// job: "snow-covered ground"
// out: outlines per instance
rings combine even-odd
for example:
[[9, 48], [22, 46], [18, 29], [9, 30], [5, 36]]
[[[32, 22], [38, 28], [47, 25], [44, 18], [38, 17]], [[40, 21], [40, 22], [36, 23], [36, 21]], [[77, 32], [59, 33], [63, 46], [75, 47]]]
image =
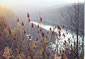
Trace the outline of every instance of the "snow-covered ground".
[[[53, 30], [55, 27], [56, 26], [46, 25], [36, 22], [32, 22], [34, 21], [30, 22], [34, 24], [34, 25], [38, 25], [39, 24], [41, 28], [45, 29], [46, 30], [50, 31], [49, 29], [51, 28], [51, 32], [52, 31], [57, 32], [58, 32], [58, 31], [57, 27], [55, 30]], [[61, 34], [65, 33], [65, 37], [66, 36], [64, 39], [63, 35], [61, 39], [67, 40], [69, 37], [71, 40], [73, 34], [74, 36], [74, 38], [76, 38], [75, 34], [70, 33], [69, 31], [67, 35], [66, 32], [66, 30], [62, 29], [61, 30]]]
[[[73, 39], [73, 40], [70, 41], [74, 42], [75, 39], [76, 42], [76, 35], [75, 34], [70, 32], [69, 30], [68, 33], [69, 34], [67, 34], [65, 29], [61, 29], [61, 35], [60, 39], [62, 39], [58, 41], [58, 42], [61, 46], [58, 47], [61, 48], [62, 45], [63, 47], [63, 43], [66, 39], [67, 42], [68, 38]], [[54, 31], [53, 28], [54, 30], [55, 26], [47, 25], [45, 25], [41, 23], [31, 21], [31, 23], [33, 23], [35, 25], [40, 25], [40, 27], [46, 30], [51, 31], [49, 30], [51, 27], [52, 31], [57, 32], [58, 32], [58, 31], [57, 27]], [[51, 46], [54, 48], [57, 46], [54, 44]], [[80, 41], [78, 42], [81, 42], [82, 38], [79, 37]], [[65, 37], [62, 35], [64, 32], [65, 36]], [[56, 39], [56, 43], [57, 45], [57, 40]], [[72, 37], [73, 35], [74, 37], [75, 38]], [[71, 44], [73, 43], [68, 43]]]

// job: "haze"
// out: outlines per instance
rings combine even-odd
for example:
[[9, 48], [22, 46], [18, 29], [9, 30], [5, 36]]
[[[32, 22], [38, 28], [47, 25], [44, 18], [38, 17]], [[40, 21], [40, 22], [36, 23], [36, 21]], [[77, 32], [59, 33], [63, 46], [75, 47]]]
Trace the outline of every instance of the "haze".
[[13, 8], [13, 6], [17, 6], [15, 7], [20, 6], [22, 7], [23, 6], [29, 6], [29, 8], [40, 8], [51, 7], [52, 6], [65, 4], [74, 3], [77, 1], [82, 2], [84, 2], [84, 0], [0, 0], [0, 5], [1, 5], [5, 6], [9, 8]]

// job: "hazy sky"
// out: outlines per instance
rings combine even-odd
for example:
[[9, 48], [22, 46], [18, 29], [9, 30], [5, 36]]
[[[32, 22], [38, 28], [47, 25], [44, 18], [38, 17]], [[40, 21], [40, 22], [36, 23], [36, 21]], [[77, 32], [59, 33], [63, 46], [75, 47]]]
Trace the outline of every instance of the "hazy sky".
[[[35, 7], [45, 7], [49, 6], [58, 5], [70, 3], [73, 3], [78, 0], [0, 0], [0, 4], [7, 6], [8, 6], [12, 5], [10, 6], [15, 5], [27, 5]], [[80, 2], [84, 2], [84, 0], [79, 0]]]
[[[20, 12], [29, 10], [33, 11], [31, 10], [37, 10], [35, 9], [39, 10], [40, 9], [41, 10], [42, 8], [42, 10], [46, 8], [52, 7], [55, 6], [53, 7], [58, 7], [59, 5], [70, 4], [68, 3], [73, 3], [78, 0], [0, 0], [0, 5], [5, 6], [5, 7], [10, 9], [15, 12], [18, 11], [16, 12]], [[79, 0], [80, 2], [84, 2], [84, 0]]]

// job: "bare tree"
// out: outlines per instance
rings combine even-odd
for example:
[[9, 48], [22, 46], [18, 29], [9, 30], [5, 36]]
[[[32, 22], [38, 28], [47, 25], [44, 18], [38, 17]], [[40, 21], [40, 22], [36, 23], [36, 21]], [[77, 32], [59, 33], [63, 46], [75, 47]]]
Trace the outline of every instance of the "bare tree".
[[[80, 38], [79, 37], [83, 38], [82, 39], [82, 54], [81, 58], [83, 59], [84, 55], [83, 51], [84, 53], [84, 7], [83, 9], [84, 5], [78, 2], [78, 3], [73, 4], [70, 8], [68, 7], [66, 11], [67, 12], [62, 15], [66, 21], [66, 25], [68, 24], [68, 26], [65, 26], [72, 32], [74, 32], [76, 35], [76, 39], [77, 45], [76, 46], [77, 50], [76, 51], [76, 55], [77, 59], [79, 59], [80, 54], [79, 49], [79, 42]], [[65, 16], [64, 17], [64, 15], [65, 15]]]

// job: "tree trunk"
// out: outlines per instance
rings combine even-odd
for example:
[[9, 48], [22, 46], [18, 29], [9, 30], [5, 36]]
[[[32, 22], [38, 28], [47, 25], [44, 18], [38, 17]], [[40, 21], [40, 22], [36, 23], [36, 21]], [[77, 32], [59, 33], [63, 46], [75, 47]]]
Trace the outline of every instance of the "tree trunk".
[[76, 33], [77, 37], [77, 59], [79, 59], [78, 47], [78, 27], [77, 29], [77, 33], [76, 31], [77, 35]]

